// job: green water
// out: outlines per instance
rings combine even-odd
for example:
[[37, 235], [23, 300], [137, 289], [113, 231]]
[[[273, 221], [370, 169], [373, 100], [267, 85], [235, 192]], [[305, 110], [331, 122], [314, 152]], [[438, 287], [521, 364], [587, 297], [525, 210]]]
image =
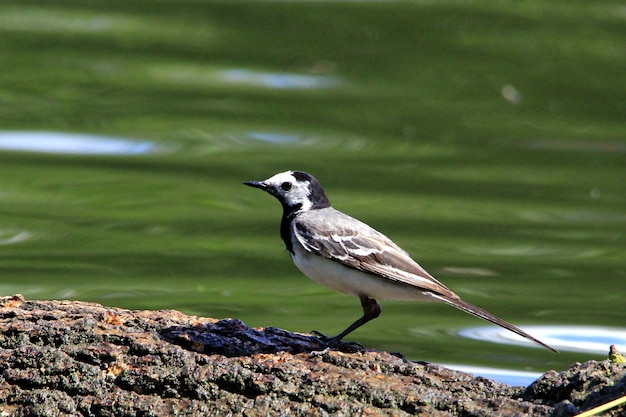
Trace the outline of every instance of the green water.
[[[302, 276], [293, 266], [278, 235], [280, 205], [269, 196], [240, 184], [291, 168], [309, 171], [320, 179], [335, 207], [367, 222], [394, 239], [432, 273], [462, 297], [516, 324], [625, 326], [626, 227], [626, 23], [622, 1], [429, 2], [65, 1], [3, 1], [0, 5], [0, 131], [25, 130], [86, 133], [149, 141], [162, 147], [157, 153], [129, 156], [94, 156], [0, 151], [0, 295], [22, 293], [28, 298], [82, 300], [135, 309], [177, 309], [196, 315], [239, 318], [251, 326], [274, 326], [296, 331], [339, 332], [362, 313], [358, 300], [328, 291]], [[373, 348], [402, 352], [412, 359], [542, 371], [601, 356], [584, 353], [560, 353], [469, 340], [455, 335], [456, 330], [484, 323], [445, 306], [382, 301], [383, 315], [349, 337]]]

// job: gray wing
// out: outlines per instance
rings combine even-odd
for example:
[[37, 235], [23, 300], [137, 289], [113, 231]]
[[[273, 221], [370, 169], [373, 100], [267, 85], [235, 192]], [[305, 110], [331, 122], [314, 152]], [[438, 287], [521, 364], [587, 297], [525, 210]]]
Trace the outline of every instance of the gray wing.
[[368, 273], [382, 276], [388, 279], [410, 285], [454, 299], [460, 298], [429, 274], [419, 265], [402, 249], [384, 235], [362, 222], [332, 208], [313, 210], [301, 213], [294, 220], [291, 225], [293, 235], [306, 250], [315, 254], [341, 263], [349, 267]]

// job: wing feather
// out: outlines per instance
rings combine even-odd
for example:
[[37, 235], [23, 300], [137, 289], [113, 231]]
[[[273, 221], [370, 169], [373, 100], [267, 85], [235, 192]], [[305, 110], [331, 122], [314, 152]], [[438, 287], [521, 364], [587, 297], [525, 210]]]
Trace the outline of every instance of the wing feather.
[[459, 299], [457, 295], [429, 274], [402, 249], [384, 235], [362, 222], [332, 208], [302, 212], [293, 221], [291, 227], [292, 236], [308, 251], [366, 273], [381, 276], [392, 281], [409, 285], [454, 299]]

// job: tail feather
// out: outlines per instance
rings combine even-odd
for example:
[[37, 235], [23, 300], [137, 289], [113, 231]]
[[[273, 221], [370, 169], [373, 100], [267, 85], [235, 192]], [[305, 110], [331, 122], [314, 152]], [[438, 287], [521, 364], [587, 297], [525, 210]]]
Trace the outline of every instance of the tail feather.
[[541, 341], [515, 326], [503, 320], [480, 308], [459, 299], [453, 299], [442, 296], [436, 296], [439, 300], [460, 310], [500, 326], [521, 336], [532, 341], [537, 344], [555, 353], [559, 351]]

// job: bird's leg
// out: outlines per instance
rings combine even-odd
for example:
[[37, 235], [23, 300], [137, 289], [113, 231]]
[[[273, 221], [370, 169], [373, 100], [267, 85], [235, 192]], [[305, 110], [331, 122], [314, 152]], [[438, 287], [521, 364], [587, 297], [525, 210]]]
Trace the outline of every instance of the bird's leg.
[[[360, 294], [360, 298], [363, 310], [363, 316], [357, 320], [342, 332], [338, 335], [331, 338], [326, 338], [324, 341], [328, 347], [335, 347], [342, 339], [344, 337], [366, 323], [378, 317], [382, 311], [380, 304], [376, 300]], [[322, 335], [318, 332], [314, 332], [316, 333]]]

